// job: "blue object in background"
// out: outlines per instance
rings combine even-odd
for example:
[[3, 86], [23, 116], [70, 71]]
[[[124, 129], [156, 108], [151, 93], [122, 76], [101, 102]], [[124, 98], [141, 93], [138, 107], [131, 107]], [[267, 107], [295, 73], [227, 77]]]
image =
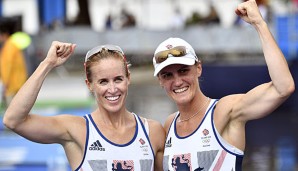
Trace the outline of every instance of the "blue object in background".
[[[6, 130], [2, 122], [3, 119], [0, 115], [0, 171], [71, 171], [71, 169], [66, 158], [64, 151], [61, 145], [57, 144], [42, 144], [33, 142], [26, 139], [16, 134]], [[72, 109], [52, 109], [48, 111], [44, 109], [37, 112], [43, 115], [54, 115], [62, 113], [70, 113], [78, 116], [82, 116], [91, 112], [91, 108], [74, 108]]]
[[277, 145], [277, 170], [280, 171], [291, 171], [295, 170], [296, 166], [296, 151], [295, 140], [291, 137], [284, 137], [282, 138], [281, 138]]
[[0, 0], [0, 18], [2, 15], [2, 0]]
[[298, 14], [294, 14], [292, 15], [276, 16], [275, 19], [277, 42], [285, 56], [288, 61], [291, 61], [295, 59], [298, 59]]
[[62, 147], [57, 144], [41, 144], [32, 142], [18, 135], [14, 134], [0, 134], [0, 151], [1, 155], [0, 160], [0, 171], [49, 171], [49, 165], [52, 165], [48, 162], [54, 159], [58, 156], [56, 152]]
[[66, 1], [64, 0], [38, 0], [39, 11], [41, 23], [47, 26], [52, 26], [55, 22], [59, 22], [64, 23], [66, 14]]

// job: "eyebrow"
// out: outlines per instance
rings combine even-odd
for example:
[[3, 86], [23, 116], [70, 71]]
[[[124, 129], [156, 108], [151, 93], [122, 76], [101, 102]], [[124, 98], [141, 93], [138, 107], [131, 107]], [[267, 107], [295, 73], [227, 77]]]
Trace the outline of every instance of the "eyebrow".
[[[126, 77], [125, 75], [118, 75], [112, 78], [113, 79], [122, 78], [122, 79]], [[98, 79], [99, 80], [107, 80], [111, 78], [103, 77]]]
[[183, 66], [178, 69], [181, 69], [190, 68], [190, 66], [188, 65], [181, 65]]
[[[182, 65], [181, 67], [176, 70], [179, 70], [191, 67], [188, 65], [179, 64]], [[173, 73], [171, 72], [165, 71], [161, 71], [159, 72], [160, 76], [162, 74], [169, 73]]]

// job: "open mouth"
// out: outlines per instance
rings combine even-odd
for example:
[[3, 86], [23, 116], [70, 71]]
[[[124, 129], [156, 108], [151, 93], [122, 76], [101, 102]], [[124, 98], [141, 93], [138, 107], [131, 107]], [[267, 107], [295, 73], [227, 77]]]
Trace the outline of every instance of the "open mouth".
[[185, 87], [181, 88], [173, 90], [175, 94], [176, 93], [182, 93], [188, 90], [189, 87]]
[[116, 96], [106, 96], [105, 98], [110, 101], [115, 101], [119, 99], [120, 97], [120, 95]]

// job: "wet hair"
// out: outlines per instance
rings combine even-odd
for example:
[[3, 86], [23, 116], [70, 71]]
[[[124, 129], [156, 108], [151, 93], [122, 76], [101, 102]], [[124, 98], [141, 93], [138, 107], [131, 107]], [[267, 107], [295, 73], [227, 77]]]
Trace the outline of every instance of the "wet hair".
[[109, 50], [105, 48], [102, 49], [102, 50], [97, 53], [96, 53], [88, 58], [84, 65], [85, 65], [86, 79], [90, 82], [92, 82], [92, 73], [90, 68], [92, 67], [94, 63], [97, 63], [101, 61], [99, 60], [105, 59], [112, 58], [121, 60], [123, 64], [123, 68], [125, 69], [125, 73], [126, 77], [128, 77], [130, 73], [129, 69], [130, 65], [129, 61], [128, 63], [125, 56], [119, 52], [117, 51]]

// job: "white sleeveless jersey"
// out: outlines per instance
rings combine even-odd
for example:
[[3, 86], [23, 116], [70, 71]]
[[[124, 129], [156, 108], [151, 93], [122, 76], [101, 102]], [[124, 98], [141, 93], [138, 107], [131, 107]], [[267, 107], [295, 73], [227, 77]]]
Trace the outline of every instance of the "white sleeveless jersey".
[[135, 114], [134, 114], [136, 121], [136, 128], [134, 136], [131, 141], [126, 144], [117, 144], [110, 141], [102, 134], [96, 125], [90, 114], [84, 116], [85, 120], [86, 118], [87, 132], [85, 150], [84, 157], [80, 165], [75, 171], [153, 171], [154, 167], [154, 153], [148, 136], [149, 132], [149, 128], [147, 124], [144, 125], [139, 117]]
[[183, 137], [178, 136], [176, 129], [176, 124], [179, 112], [175, 117], [169, 129], [165, 145], [164, 157], [163, 162], [163, 170], [166, 171], [233, 171], [237, 171], [241, 170], [242, 161], [244, 152], [240, 150], [225, 142], [223, 138], [219, 134], [216, 130], [213, 121], [213, 113], [215, 105], [217, 102], [217, 100], [212, 99], [207, 109], [207, 111], [201, 123], [198, 127], [194, 132], [187, 136]]

